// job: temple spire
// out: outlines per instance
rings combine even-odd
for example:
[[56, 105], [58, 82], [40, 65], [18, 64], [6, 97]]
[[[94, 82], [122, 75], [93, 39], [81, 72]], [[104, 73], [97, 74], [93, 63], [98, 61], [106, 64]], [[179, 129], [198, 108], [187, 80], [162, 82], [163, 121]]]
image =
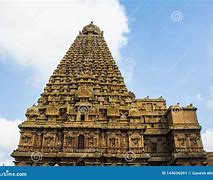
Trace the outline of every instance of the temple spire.
[[[16, 165], [23, 166], [33, 166], [40, 165], [45, 166], [102, 165], [166, 165], [171, 159], [183, 164], [188, 160], [199, 165], [206, 160], [205, 159], [200, 137], [200, 129], [195, 112], [197, 109], [191, 106], [184, 108], [177, 106], [167, 108], [166, 101], [162, 98], [153, 99], [149, 97], [137, 100], [133, 92], [129, 92], [119, 69], [115, 62], [99, 27], [92, 22], [86, 25], [64, 56], [53, 73], [45, 87], [43, 92], [38, 100], [38, 103], [27, 109], [26, 116], [26, 121], [19, 125], [21, 135], [18, 148], [12, 154], [15, 160]], [[181, 150], [184, 153], [173, 155]], [[190, 143], [184, 144], [186, 140], [190, 140]]]

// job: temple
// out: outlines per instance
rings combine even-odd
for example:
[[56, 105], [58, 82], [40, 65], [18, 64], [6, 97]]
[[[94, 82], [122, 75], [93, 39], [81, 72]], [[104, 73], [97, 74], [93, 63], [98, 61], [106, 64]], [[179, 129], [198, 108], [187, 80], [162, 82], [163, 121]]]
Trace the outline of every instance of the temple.
[[199, 125], [196, 113], [196, 108], [191, 104], [184, 108], [178, 104], [168, 107], [165, 100], [161, 97], [154, 99], [148, 97], [140, 99], [136, 98], [133, 92], [128, 91], [123, 78], [110, 52], [103, 35], [103, 31], [92, 22], [83, 28], [53, 73], [36, 104], [26, 110], [26, 115], [27, 119], [23, 123], [19, 125], [20, 131], [20, 141], [17, 149], [12, 152], [11, 156], [15, 158], [14, 165], [21, 166], [142, 166], [163, 165], [167, 166], [180, 165], [208, 165], [207, 155], [203, 148], [202, 142], [200, 134], [201, 126]]

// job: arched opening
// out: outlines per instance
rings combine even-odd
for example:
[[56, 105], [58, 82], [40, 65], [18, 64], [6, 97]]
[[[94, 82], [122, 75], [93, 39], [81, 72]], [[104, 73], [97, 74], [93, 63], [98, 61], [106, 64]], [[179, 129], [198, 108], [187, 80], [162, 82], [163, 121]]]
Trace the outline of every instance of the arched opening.
[[78, 138], [78, 149], [84, 149], [84, 138], [85, 140], [84, 135], [79, 135]]
[[85, 121], [85, 114], [81, 114], [80, 116], [80, 120], [83, 121]]

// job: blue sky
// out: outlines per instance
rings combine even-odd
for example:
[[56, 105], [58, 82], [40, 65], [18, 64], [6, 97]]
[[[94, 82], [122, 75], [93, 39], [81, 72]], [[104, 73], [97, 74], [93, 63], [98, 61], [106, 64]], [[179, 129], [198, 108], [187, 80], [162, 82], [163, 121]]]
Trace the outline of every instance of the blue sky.
[[[133, 73], [133, 82], [128, 84], [129, 89], [135, 92], [136, 96], [140, 98], [147, 96], [154, 97], [162, 96], [167, 99], [167, 104], [170, 105], [179, 102], [183, 105], [187, 105], [192, 102], [198, 109], [198, 113], [203, 129], [213, 127], [212, 116], [211, 112], [213, 108], [207, 108], [207, 101], [211, 99], [209, 89], [213, 84], [213, 24], [211, 23], [213, 18], [213, 2], [209, 1], [175, 1], [171, 0], [167, 1], [152, 0], [138, 1], [128, 1], [124, 0], [120, 2], [125, 8], [129, 23], [130, 33], [126, 34], [129, 43], [121, 49], [121, 53], [124, 58], [134, 58], [136, 62]], [[0, 87], [1, 91], [0, 98], [0, 116], [10, 119], [24, 119], [25, 109], [35, 103], [37, 99], [42, 91], [44, 83], [39, 86], [34, 86], [30, 84], [26, 83], [26, 79], [34, 72], [34, 68], [26, 68], [19, 65], [10, 60], [10, 54], [4, 55], [0, 54], [0, 80], [1, 82]], [[183, 15], [183, 20], [176, 22], [171, 21], [171, 15], [173, 11], [180, 11]], [[196, 98], [200, 93], [201, 99]]]
[[[104, 30], [107, 41], [113, 53], [124, 76], [132, 75], [130, 79], [126, 81], [128, 88], [136, 94], [137, 98], [142, 98], [148, 96], [155, 99], [162, 95], [167, 101], [167, 105], [172, 105], [178, 102], [185, 107], [191, 103], [198, 108], [198, 116], [203, 132], [211, 132], [209, 139], [213, 137], [213, 118], [212, 114], [213, 106], [213, 20], [213, 1], [201, 0], [188, 1], [186, 0], [147, 0], [135, 1], [122, 0], [103, 4], [94, 2], [92, 9], [90, 3], [79, 3], [73, 11], [63, 15], [63, 13], [55, 13], [52, 5], [38, 5], [38, 10], [32, 11], [33, 13], [27, 11], [22, 15], [23, 9], [30, 9], [32, 4], [23, 5], [23, 7], [15, 6], [17, 12], [12, 10], [11, 4], [6, 4], [0, 3], [0, 8], [4, 6], [9, 8], [0, 16], [0, 28], [5, 30], [4, 42], [0, 39], [0, 117], [6, 120], [25, 119], [25, 112], [27, 108], [36, 103], [51, 73], [73, 41], [78, 34], [78, 30], [82, 29], [84, 25], [88, 24], [91, 19]], [[135, 65], [132, 72], [127, 72], [123, 63], [128, 58], [135, 60]], [[28, 61], [32, 57], [38, 60], [40, 66], [38, 67]], [[172, 14], [177, 12], [180, 19], [174, 21]], [[56, 14], [57, 18], [52, 18], [46, 15], [51, 13]], [[40, 37], [42, 41], [39, 44], [36, 40]], [[11, 17], [7, 14], [11, 9], [12, 13]], [[62, 11], [64, 7], [56, 7]], [[43, 80], [40, 75], [45, 73]], [[83, 14], [81, 8], [86, 8]], [[58, 48], [64, 45], [58, 52]], [[9, 28], [11, 34], [7, 33]], [[37, 27], [39, 31], [34, 31]], [[25, 16], [30, 18], [23, 19]], [[48, 34], [52, 34], [49, 38]], [[30, 42], [30, 45], [25, 45]], [[27, 38], [29, 42], [25, 41]]]
[[[144, 97], [148, 95], [151, 97], [158, 97], [161, 95], [166, 99], [168, 105], [174, 104], [178, 102], [185, 106], [192, 103], [198, 108], [198, 114], [199, 120], [204, 130], [213, 126], [212, 117], [212, 106], [208, 105], [208, 101], [212, 101], [211, 97], [213, 81], [213, 26], [212, 22], [213, 16], [213, 2], [209, 1], [173, 1], [133, 1], [136, 3], [130, 3], [127, 1], [122, 1], [126, 8], [127, 14], [129, 17], [129, 23], [131, 31], [128, 35], [128, 45], [122, 49], [122, 54], [126, 57], [133, 57], [136, 61], [136, 65], [134, 69], [134, 82], [130, 88], [134, 91], [137, 97]], [[171, 15], [175, 11], [180, 11], [183, 16], [182, 20], [176, 22], [172, 22]]]

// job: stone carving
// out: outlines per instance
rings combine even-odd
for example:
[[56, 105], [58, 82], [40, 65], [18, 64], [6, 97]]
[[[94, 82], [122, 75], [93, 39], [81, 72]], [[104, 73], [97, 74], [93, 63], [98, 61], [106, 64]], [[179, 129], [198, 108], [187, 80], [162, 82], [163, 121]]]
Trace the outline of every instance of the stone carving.
[[74, 141], [74, 137], [70, 136], [67, 136], [66, 139], [66, 145], [69, 146], [73, 146]]
[[110, 138], [109, 139], [110, 143], [110, 147], [115, 147], [116, 145], [116, 138], [112, 137]]
[[87, 98], [92, 97], [92, 92], [90, 90], [85, 88], [86, 89], [79, 89], [77, 92], [77, 96], [80, 98]]
[[[145, 98], [137, 99], [134, 93], [128, 91], [120, 72], [110, 52], [102, 32], [99, 27], [91, 23], [84, 27], [62, 59], [50, 78], [38, 100], [38, 104], [27, 109], [26, 114], [27, 120], [20, 124], [21, 136], [19, 146], [12, 154], [15, 159], [16, 165], [32, 165], [30, 154], [32, 152], [40, 151], [44, 152], [42, 160], [37, 165], [70, 165], [84, 156], [88, 164], [119, 165], [166, 165], [170, 159], [174, 159], [174, 155], [180, 150], [187, 152], [176, 158], [172, 165], [188, 165], [191, 163], [198, 165], [203, 165], [207, 164], [200, 136], [200, 126], [196, 117], [196, 108], [192, 105], [185, 107], [181, 107], [178, 103], [176, 106], [166, 107], [166, 101], [162, 97], [153, 99], [148, 96]], [[123, 157], [130, 151], [138, 157], [129, 164]]]
[[22, 136], [22, 144], [28, 145], [31, 144], [32, 136], [33, 135], [27, 134], [26, 134]]
[[131, 135], [131, 139], [133, 143], [135, 146], [139, 146], [139, 143], [141, 139], [141, 136], [139, 134], [135, 133]]
[[133, 108], [129, 110], [129, 116], [134, 117], [140, 117], [140, 113], [138, 109], [134, 108]]
[[51, 117], [51, 115], [53, 116], [57, 115], [55, 116], [59, 115], [59, 108], [56, 106], [48, 106], [46, 109], [46, 115], [50, 115]]
[[181, 147], [185, 146], [185, 138], [181, 138], [180, 140], [179, 138], [179, 146]]
[[121, 118], [122, 119], [126, 120], [127, 118], [127, 114], [129, 113], [122, 113]]
[[33, 117], [37, 117], [39, 115], [39, 111], [37, 107], [34, 105], [33, 106], [33, 107], [27, 109], [26, 116], [29, 118]]
[[49, 146], [53, 146], [54, 140], [54, 135], [53, 135], [49, 133], [45, 135], [44, 138], [44, 145]]
[[119, 108], [117, 107], [115, 107], [111, 106], [113, 107], [108, 107], [107, 112], [107, 116], [119, 116]]

